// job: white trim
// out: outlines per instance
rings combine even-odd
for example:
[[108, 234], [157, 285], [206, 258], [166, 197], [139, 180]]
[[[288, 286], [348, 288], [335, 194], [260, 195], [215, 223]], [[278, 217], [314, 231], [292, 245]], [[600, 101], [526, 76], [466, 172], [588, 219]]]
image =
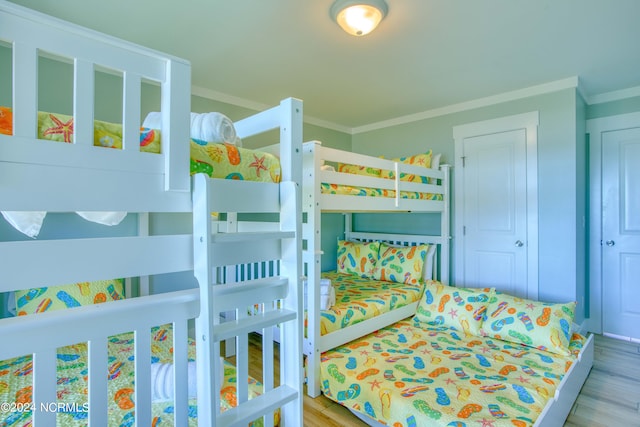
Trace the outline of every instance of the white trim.
[[516, 90], [444, 107], [425, 111], [420, 113], [413, 114], [358, 127], [352, 129], [352, 134], [356, 134], [417, 121], [479, 108], [539, 95], [555, 92], [566, 89], [579, 87], [579, 82], [578, 77], [571, 77], [566, 79], [560, 80]]
[[[539, 122], [539, 111], [526, 113], [456, 126], [452, 129], [455, 142], [455, 163], [454, 168], [463, 171], [461, 156], [463, 141], [466, 138], [520, 129], [525, 129], [526, 139], [527, 177], [527, 297], [533, 299], [538, 299], [538, 217], [537, 130]], [[459, 208], [463, 203], [463, 173], [459, 172], [455, 176], [455, 231], [454, 236], [463, 236], [463, 210]], [[463, 264], [459, 261], [463, 258], [463, 245], [455, 244], [455, 280], [462, 275]]]
[[598, 94], [585, 98], [590, 106], [591, 105], [615, 101], [640, 96], [640, 86], [637, 86], [629, 88]]
[[[271, 105], [261, 103], [242, 98], [198, 86], [192, 85], [192, 95], [197, 96], [211, 100], [222, 102], [232, 105], [257, 111], [261, 111], [269, 109]], [[323, 120], [305, 115], [303, 121], [309, 124], [349, 134], [352, 134], [352, 130], [350, 127]]]
[[587, 120], [586, 129], [589, 136], [589, 180], [590, 192], [589, 257], [589, 316], [586, 320], [587, 329], [595, 333], [602, 333], [602, 322], [603, 318], [602, 309], [602, 249], [601, 245], [602, 231], [602, 133], [615, 130], [620, 130], [629, 128], [640, 127], [640, 112], [631, 113]]

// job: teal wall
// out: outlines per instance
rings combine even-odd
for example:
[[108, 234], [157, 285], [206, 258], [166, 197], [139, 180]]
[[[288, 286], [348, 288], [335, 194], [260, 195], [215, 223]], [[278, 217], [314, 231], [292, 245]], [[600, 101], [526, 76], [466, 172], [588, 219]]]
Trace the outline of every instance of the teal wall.
[[640, 96], [608, 102], [590, 105], [586, 106], [586, 119], [591, 119], [616, 115], [640, 111]]
[[[375, 155], [394, 156], [418, 153], [430, 148], [443, 154], [442, 162], [452, 164], [454, 152], [453, 127], [469, 123], [534, 111], [539, 111], [538, 145], [539, 285], [539, 298], [551, 301], [561, 301], [577, 299], [577, 288], [584, 289], [584, 283], [578, 284], [577, 266], [578, 234], [576, 223], [578, 200], [577, 166], [578, 162], [576, 112], [577, 95], [573, 88], [561, 91], [441, 116], [354, 135], [352, 142], [353, 151]], [[438, 225], [438, 221], [422, 219], [422, 215], [416, 215], [417, 221], [405, 221], [397, 225], [405, 232], [425, 231], [429, 233]], [[382, 213], [378, 220], [381, 227], [389, 220]], [[452, 170], [452, 183], [454, 179], [456, 170]], [[456, 207], [452, 202], [452, 213]], [[424, 224], [423, 228], [415, 224]], [[452, 228], [454, 219], [452, 214]]]

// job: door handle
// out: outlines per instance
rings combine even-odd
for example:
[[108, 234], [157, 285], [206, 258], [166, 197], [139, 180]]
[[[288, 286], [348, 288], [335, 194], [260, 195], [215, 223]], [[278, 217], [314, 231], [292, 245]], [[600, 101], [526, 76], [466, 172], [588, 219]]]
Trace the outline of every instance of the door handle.
[[524, 244], [521, 240], [517, 240], [515, 243], [515, 246], [518, 247], [522, 247]]
[[612, 240], [608, 240], [604, 243], [608, 246], [611, 247], [615, 245], [615, 241]]

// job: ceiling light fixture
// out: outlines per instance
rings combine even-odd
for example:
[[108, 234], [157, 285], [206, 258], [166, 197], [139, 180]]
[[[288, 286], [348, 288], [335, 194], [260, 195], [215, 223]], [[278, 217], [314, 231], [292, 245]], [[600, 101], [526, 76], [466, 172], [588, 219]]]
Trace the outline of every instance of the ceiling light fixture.
[[356, 36], [363, 36], [373, 31], [388, 12], [388, 6], [384, 0], [336, 0], [331, 7], [330, 14], [333, 20], [345, 31], [349, 34]]

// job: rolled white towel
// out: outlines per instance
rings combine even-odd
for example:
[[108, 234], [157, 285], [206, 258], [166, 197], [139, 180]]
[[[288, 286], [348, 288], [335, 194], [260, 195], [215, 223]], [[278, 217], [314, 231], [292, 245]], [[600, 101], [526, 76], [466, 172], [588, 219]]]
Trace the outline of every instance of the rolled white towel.
[[[151, 380], [152, 402], [172, 401], [174, 397], [174, 365], [170, 363], [151, 363]], [[188, 376], [187, 380], [188, 386], [188, 398], [197, 398], [197, 374], [195, 362], [188, 362]], [[216, 375], [216, 382], [218, 391], [223, 383], [224, 373], [224, 360], [220, 357], [219, 370], [218, 375]]]
[[159, 112], [149, 112], [143, 122], [143, 127], [153, 129], [161, 130], [162, 124], [162, 120], [161, 113]]
[[[217, 143], [224, 142], [240, 146], [241, 142], [237, 135], [233, 123], [228, 117], [221, 113], [216, 112], [202, 113], [196, 113], [192, 112], [190, 116], [190, 138]], [[155, 129], [161, 129], [162, 125], [162, 118], [160, 112], [149, 112], [143, 122], [143, 127]]]
[[207, 113], [191, 113], [191, 137], [197, 139], [209, 142], [223, 142], [235, 144], [237, 137], [236, 131], [232, 121], [226, 115], [216, 112], [211, 112]]
[[29, 237], [34, 238], [39, 234], [43, 221], [47, 213], [43, 211], [1, 211], [3, 217], [16, 229]]

